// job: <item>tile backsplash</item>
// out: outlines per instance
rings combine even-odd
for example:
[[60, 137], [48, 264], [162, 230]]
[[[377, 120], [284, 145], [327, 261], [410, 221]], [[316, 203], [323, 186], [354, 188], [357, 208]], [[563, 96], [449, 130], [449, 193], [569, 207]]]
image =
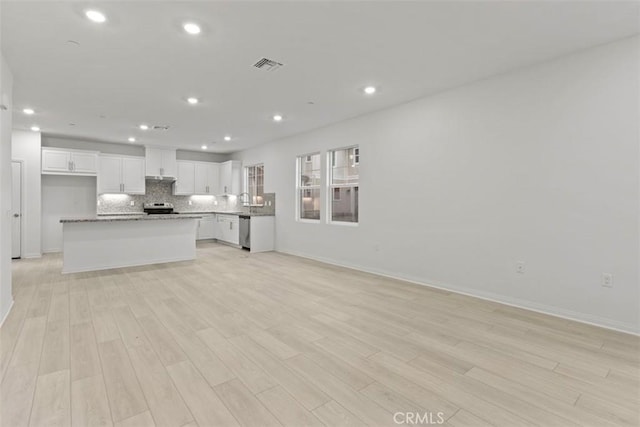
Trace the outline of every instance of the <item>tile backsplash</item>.
[[146, 180], [146, 195], [104, 194], [97, 197], [97, 214], [130, 213], [142, 213], [144, 203], [157, 203], [164, 202], [173, 203], [175, 211], [179, 212], [244, 211], [250, 210], [251, 213], [270, 214], [275, 213], [275, 193], [269, 193], [264, 195], [265, 206], [261, 207], [241, 207], [235, 196], [179, 196], [173, 195], [173, 183], [168, 181]]

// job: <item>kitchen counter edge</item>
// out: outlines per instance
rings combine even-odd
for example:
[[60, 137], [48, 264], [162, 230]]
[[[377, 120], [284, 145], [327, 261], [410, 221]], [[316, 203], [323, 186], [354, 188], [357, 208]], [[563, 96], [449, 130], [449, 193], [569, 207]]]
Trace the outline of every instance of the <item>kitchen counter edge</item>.
[[130, 216], [122, 215], [118, 215], [110, 216], [104, 215], [93, 217], [60, 218], [60, 223], [98, 222], [108, 222], [131, 221], [175, 220], [194, 219], [198, 219], [202, 218], [202, 215], [196, 214], [187, 214], [147, 215], [135, 215], [128, 215]]

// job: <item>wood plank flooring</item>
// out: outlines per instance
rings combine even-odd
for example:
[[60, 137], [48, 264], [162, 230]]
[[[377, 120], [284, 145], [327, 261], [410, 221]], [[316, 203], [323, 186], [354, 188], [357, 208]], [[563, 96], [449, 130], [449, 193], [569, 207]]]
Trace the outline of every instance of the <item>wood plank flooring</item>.
[[1, 426], [263, 426], [388, 426], [436, 423], [453, 426], [601, 426], [640, 426], [640, 339], [633, 336], [442, 291], [276, 253], [250, 254], [221, 244], [199, 243], [197, 261], [67, 275], [61, 275], [61, 256], [48, 255], [38, 260], [20, 260], [13, 263], [15, 306], [0, 331]]

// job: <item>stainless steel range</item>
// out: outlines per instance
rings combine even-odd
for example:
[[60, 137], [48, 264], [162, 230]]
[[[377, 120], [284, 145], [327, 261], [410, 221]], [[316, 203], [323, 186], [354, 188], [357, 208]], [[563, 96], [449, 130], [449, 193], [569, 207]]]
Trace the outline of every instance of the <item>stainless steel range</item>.
[[150, 215], [155, 214], [177, 214], [177, 212], [174, 212], [174, 207], [172, 203], [144, 203], [143, 208], [144, 212]]

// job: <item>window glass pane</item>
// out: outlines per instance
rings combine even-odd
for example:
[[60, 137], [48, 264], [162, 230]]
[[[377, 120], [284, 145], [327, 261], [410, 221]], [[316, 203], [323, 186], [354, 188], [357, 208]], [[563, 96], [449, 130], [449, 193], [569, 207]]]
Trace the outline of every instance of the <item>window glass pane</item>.
[[309, 188], [307, 189], [299, 189], [300, 195], [300, 211], [300, 219], [307, 219], [320, 220], [320, 188]]
[[351, 148], [343, 149], [333, 151], [331, 156], [332, 168], [332, 180], [331, 185], [352, 184], [358, 183], [359, 179], [359, 150], [356, 146]]
[[320, 162], [320, 154], [310, 155], [304, 156], [300, 158], [300, 179], [299, 183], [300, 187], [313, 186], [319, 186], [321, 177]]
[[351, 222], [358, 223], [358, 186], [350, 186], [348, 187], [334, 187], [332, 190], [332, 199], [331, 220], [334, 221]]
[[255, 204], [259, 205], [263, 204], [264, 188], [264, 165], [254, 165], [245, 167], [246, 184], [245, 187], [246, 191], [249, 195], [248, 199], [243, 199], [243, 203], [249, 202], [251, 204]]

